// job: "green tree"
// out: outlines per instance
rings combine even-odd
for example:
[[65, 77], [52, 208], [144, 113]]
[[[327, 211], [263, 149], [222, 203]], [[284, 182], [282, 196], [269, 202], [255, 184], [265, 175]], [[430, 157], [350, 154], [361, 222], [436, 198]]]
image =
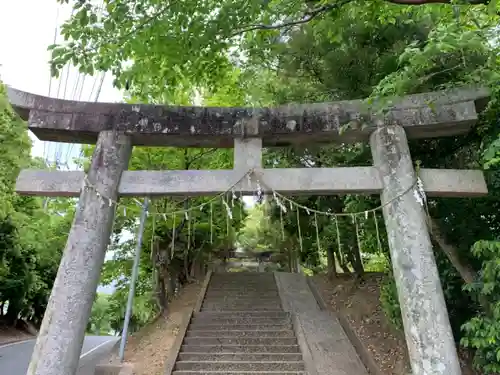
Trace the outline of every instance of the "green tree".
[[111, 304], [109, 300], [109, 296], [105, 294], [98, 293], [92, 307], [91, 314], [89, 321], [87, 325], [87, 332], [94, 335], [109, 335], [112, 331], [111, 324], [110, 320], [111, 320], [112, 315], [109, 314]]
[[0, 142], [3, 151], [0, 157], [0, 304], [0, 314], [5, 314], [4, 318], [8, 324], [15, 324], [19, 318], [26, 319], [37, 325], [41, 322], [48, 300], [72, 218], [71, 201], [61, 200], [54, 202], [48, 210], [43, 210], [41, 198], [18, 196], [14, 191], [16, 178], [21, 169], [33, 166], [42, 167], [40, 159], [30, 159], [31, 142], [28, 135], [26, 125], [11, 108], [6, 99], [5, 87], [0, 84]]

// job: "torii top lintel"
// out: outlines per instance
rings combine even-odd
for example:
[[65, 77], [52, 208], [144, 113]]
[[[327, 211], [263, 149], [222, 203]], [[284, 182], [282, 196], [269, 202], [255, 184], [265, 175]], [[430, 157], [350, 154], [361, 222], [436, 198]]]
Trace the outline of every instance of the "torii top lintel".
[[279, 146], [294, 143], [327, 142], [353, 142], [366, 140], [374, 129], [385, 124], [399, 124], [405, 128], [408, 138], [429, 138], [465, 134], [477, 120], [478, 113], [489, 99], [489, 92], [482, 88], [459, 89], [406, 96], [396, 100], [384, 111], [370, 109], [364, 101], [359, 100], [309, 104], [292, 104], [272, 108], [198, 107], [167, 106], [161, 105], [86, 102], [56, 99], [32, 94], [7, 87], [8, 97], [13, 107], [29, 125], [30, 130], [41, 140], [77, 143], [96, 143], [98, 132], [112, 129], [130, 134], [134, 145], [198, 147], [233, 147], [233, 138], [250, 137], [262, 137], [264, 146]]

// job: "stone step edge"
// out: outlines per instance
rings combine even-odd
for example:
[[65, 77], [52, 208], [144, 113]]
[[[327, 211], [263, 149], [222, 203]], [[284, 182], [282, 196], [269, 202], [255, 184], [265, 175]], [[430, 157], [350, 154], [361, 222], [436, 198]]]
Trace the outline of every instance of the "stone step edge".
[[[286, 337], [278, 336], [266, 336], [262, 337], [252, 336], [232, 336], [228, 335], [228, 336], [224, 335], [208, 336], [196, 336], [188, 335], [190, 336], [185, 336], [186, 339], [232, 339], [236, 340], [243, 339], [270, 339], [274, 340], [291, 339], [296, 339], [296, 337], [294, 336], [284, 336]], [[231, 334], [231, 331], [227, 332]]]
[[[223, 352], [225, 353], [218, 352], [214, 353], [206, 352], [180, 352], [178, 356], [182, 355], [186, 356], [187, 355], [212, 356], [221, 356], [219, 357], [228, 356], [256, 356], [260, 355], [265, 356], [274, 356], [291, 357], [302, 356], [302, 352], [292, 353], [266, 352], [257, 353], [253, 352], [249, 353], [250, 352]], [[253, 361], [237, 360], [230, 361], [231, 362], [254, 362], [258, 360]], [[297, 362], [297, 360], [292, 361], [284, 360], [270, 362]], [[220, 361], [215, 359], [212, 361], [223, 362], [227, 362], [229, 361]], [[190, 360], [188, 361], [199, 362], [196, 360]], [[262, 360], [257, 361], [262, 363]], [[180, 362], [181, 360], [176, 361]], [[186, 360], [183, 361], [186, 362]]]
[[[220, 336], [185, 336], [185, 341], [186, 339], [193, 340], [197, 339], [200, 340], [220, 340], [224, 339], [237, 340], [270, 340], [270, 341], [297, 340], [296, 336], [290, 337], [256, 337]], [[279, 344], [275, 345], [269, 344], [259, 344], [262, 345], [280, 346], [285, 345], [296, 345], [294, 344]], [[207, 345], [215, 346], [226, 345], [221, 343], [217, 345], [213, 344], [209, 344]], [[194, 344], [190, 344], [185, 342], [184, 340], [183, 345], [196, 345]], [[235, 345], [245, 346], [247, 344], [230, 344]]]
[[[286, 345], [257, 345], [253, 344], [245, 345], [223, 344], [203, 345], [204, 344], [199, 345], [191, 344], [184, 344], [181, 346], [185, 347], [189, 347], [187, 346], [194, 347], [240, 347], [242, 346], [255, 348], [258, 347], [266, 348], [271, 347], [296, 347], [300, 346], [298, 344]], [[274, 351], [269, 353], [274, 354]]]
[[[251, 315], [252, 314], [256, 314], [265, 313], [266, 311], [261, 312], [263, 311], [245, 310], [239, 310], [241, 311], [236, 311], [226, 312], [222, 311], [210, 312], [204, 312], [206, 314], [214, 314], [214, 313], [222, 315], [237, 314], [247, 314]], [[284, 311], [280, 311], [280, 315], [283, 316], [291, 316], [291, 313], [289, 312]], [[195, 317], [200, 315], [200, 313], [203, 314], [203, 312], [197, 312], [193, 314]]]
[[222, 374], [239, 374], [243, 375], [264, 374], [289, 375], [307, 375], [307, 371], [247, 371], [243, 371], [221, 370], [176, 370], [171, 373], [174, 375], [178, 374], [180, 375], [184, 374], [188, 375], [193, 374], [215, 374], [213, 375]]
[[216, 375], [221, 374], [230, 374], [230, 375], [234, 374], [243, 375], [265, 374], [288, 375], [307, 375], [306, 371], [264, 371], [243, 371], [221, 370], [176, 370], [171, 373], [174, 375], [178, 374], [179, 375], [185, 374], [187, 375], [194, 374], [198, 374], [202, 375], [207, 374], [212, 374]]
[[[232, 352], [219, 353], [201, 352], [182, 352], [182, 354], [188, 354], [193, 355], [191, 354], [208, 355], [253, 355], [257, 354], [274, 355], [296, 355], [301, 353], [281, 353], [277, 352], [267, 353], [252, 353]], [[295, 345], [291, 345], [289, 346], [293, 346]]]
[[[241, 326], [241, 328], [245, 326], [249, 328], [244, 330], [248, 330], [252, 331], [257, 330], [267, 330], [271, 328], [276, 327], [277, 328], [273, 330], [294, 330], [291, 327], [292, 323], [287, 322], [284, 324], [279, 324], [275, 323], [269, 324], [231, 324], [234, 326]], [[188, 330], [212, 331], [216, 331], [223, 330], [221, 331], [234, 330], [234, 327], [229, 326], [223, 324], [192, 324], [188, 326]], [[243, 329], [236, 328], [235, 330], [241, 330]]]
[[[281, 326], [291, 324], [291, 321], [287, 319], [281, 319], [274, 322], [266, 321], [261, 322], [254, 320], [247, 323], [231, 323], [231, 325], [246, 326], [257, 326], [261, 327], [274, 326]], [[196, 321], [191, 322], [191, 326], [203, 325], [203, 327], [207, 326], [220, 327], [225, 327], [230, 323], [224, 322], [219, 322], [212, 320], [208, 320], [208, 322], [200, 322], [200, 319], [197, 323]]]
[[[249, 323], [231, 323], [242, 326], [244, 325], [249, 326], [270, 326], [275, 325], [279, 326], [281, 325], [290, 324], [291, 320], [284, 318], [279, 318], [274, 321], [269, 321], [265, 320], [261, 321], [255, 320], [242, 320]], [[205, 319], [209, 322], [199, 322], [204, 319], [198, 318], [198, 321], [193, 321], [190, 325], [198, 325], [203, 324], [203, 326], [224, 326], [228, 324], [227, 321], [236, 321], [237, 319], [230, 320], [229, 318], [224, 321], [220, 322], [213, 320]], [[238, 320], [242, 321], [241, 319]]]
[[[268, 330], [264, 329], [250, 330], [239, 330], [231, 329], [223, 330], [226, 334], [226, 331], [233, 332], [282, 332], [286, 331], [290, 332], [294, 332], [295, 331], [291, 328], [287, 328], [289, 329], [276, 329]], [[189, 332], [193, 333], [198, 331], [209, 332], [219, 333], [221, 330], [213, 330], [193, 329], [188, 329]]]
[[242, 371], [220, 370], [176, 370], [171, 373], [174, 375], [183, 375], [183, 374], [187, 375], [198, 374], [203, 375], [208, 374], [221, 375], [225, 374], [234, 375], [252, 375], [256, 374], [257, 375], [262, 374], [269, 375], [267, 374], [286, 375], [305, 375], [309, 374], [305, 371]]
[[240, 295], [228, 295], [226, 292], [225, 294], [217, 295], [218, 296], [210, 295], [205, 295], [205, 300], [225, 300], [248, 301], [265, 301], [269, 302], [274, 301], [281, 301], [280, 297], [278, 296], [262, 296], [254, 295], [256, 296]]
[[264, 321], [244, 319], [222, 319], [218, 320], [214, 319], [205, 319], [199, 318], [192, 321], [190, 326], [218, 326], [237, 325], [244, 326], [242, 325], [251, 326], [270, 326], [272, 325], [279, 326], [292, 324], [291, 320], [283, 318], [279, 320], [273, 321]]
[[292, 364], [303, 364], [304, 362], [303, 360], [297, 361], [207, 361], [189, 360], [187, 360], [182, 361], [176, 361], [176, 364], [210, 364], [231, 364], [235, 363], [240, 364], [273, 364], [277, 363]]
[[[232, 310], [225, 307], [221, 310], [213, 309], [209, 309], [202, 307], [201, 313], [202, 312], [214, 312], [212, 313], [225, 312], [229, 313], [234, 312], [238, 312], [242, 310]], [[253, 312], [280, 312], [284, 310], [279, 309], [265, 309], [263, 310], [256, 310]]]

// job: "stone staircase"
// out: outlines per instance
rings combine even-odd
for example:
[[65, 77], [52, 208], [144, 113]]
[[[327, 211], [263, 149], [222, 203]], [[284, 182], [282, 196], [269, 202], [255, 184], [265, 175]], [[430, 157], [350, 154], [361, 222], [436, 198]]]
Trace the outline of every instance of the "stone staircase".
[[283, 311], [280, 298], [273, 273], [237, 272], [233, 273], [216, 273], [212, 275], [200, 312], [194, 313], [185, 336], [172, 373], [178, 375], [306, 375], [305, 366], [293, 327], [290, 314]]

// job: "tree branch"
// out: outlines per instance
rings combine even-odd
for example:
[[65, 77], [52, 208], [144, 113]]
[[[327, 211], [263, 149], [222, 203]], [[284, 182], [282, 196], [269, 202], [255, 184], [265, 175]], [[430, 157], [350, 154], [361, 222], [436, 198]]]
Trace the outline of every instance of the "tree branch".
[[189, 160], [188, 164], [189, 166], [195, 162], [195, 161], [200, 159], [201, 158], [206, 155], [214, 152], [218, 150], [219, 149], [213, 148], [208, 150], [202, 151], [196, 155], [190, 160]]
[[259, 30], [275, 30], [279, 29], [293, 26], [307, 23], [319, 16], [329, 11], [341, 8], [343, 6], [353, 1], [354, 0], [341, 0], [333, 4], [328, 4], [315, 9], [308, 12], [304, 13], [304, 18], [297, 20], [292, 20], [277, 24], [273, 25], [260, 24], [250, 25], [231, 34], [230, 37], [233, 37], [250, 31]]
[[[328, 4], [304, 13], [304, 18], [297, 20], [289, 20], [275, 25], [263, 24], [259, 24], [249, 25], [233, 33], [228, 37], [233, 37], [250, 31], [261, 30], [274, 30], [291, 27], [297, 25], [308, 23], [315, 18], [329, 11], [338, 9], [355, 0], [340, 0], [333, 4]], [[390, 3], [402, 5], [407, 5], [412, 6], [432, 4], [451, 4], [452, 0], [384, 0]], [[488, 5], [491, 0], [465, 0], [463, 5]]]
[[451, 263], [455, 268], [463, 280], [466, 284], [470, 284], [474, 282], [477, 277], [475, 271], [467, 264], [462, 262], [459, 256], [458, 251], [454, 246], [447, 241], [445, 237], [442, 233], [438, 224], [434, 219], [429, 216], [428, 219], [428, 226], [431, 236], [439, 246], [448, 258]]

